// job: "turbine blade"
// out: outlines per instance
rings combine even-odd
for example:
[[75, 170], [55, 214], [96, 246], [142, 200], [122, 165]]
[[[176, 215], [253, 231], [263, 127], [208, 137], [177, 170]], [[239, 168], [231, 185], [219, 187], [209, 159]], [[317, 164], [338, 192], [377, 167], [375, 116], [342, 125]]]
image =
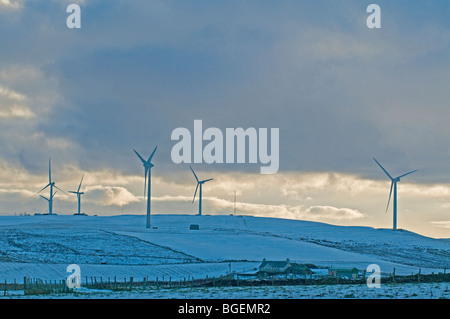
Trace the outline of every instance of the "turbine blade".
[[373, 158], [375, 161], [386, 174], [392, 181], [393, 179], [390, 175], [381, 165], [375, 158]]
[[389, 207], [390, 201], [392, 193], [393, 185], [394, 185], [394, 181], [392, 181], [391, 184], [390, 192], [387, 206], [386, 210], [386, 214], [388, 209]]
[[79, 192], [81, 187], [84, 176], [84, 174], [83, 174], [78, 188], [77, 192]]
[[78, 194], [78, 192], [74, 191], [68, 191], [69, 193]]
[[40, 196], [40, 197], [48, 201], [50, 200], [45, 197], [41, 195]]
[[140, 159], [144, 165], [146, 162], [137, 151], [133, 149], [133, 150]]
[[209, 179], [201, 181], [201, 183], [203, 183], [213, 180], [213, 178], [212, 178], [210, 179]]
[[197, 185], [194, 195], [192, 203], [194, 202], [196, 194], [198, 189], [199, 183], [197, 183]]
[[191, 166], [189, 164], [189, 166], [195, 177], [198, 183], [199, 183], [199, 181], [197, 177], [197, 176]]
[[399, 179], [405, 176], [413, 173], [419, 170], [415, 170], [413, 171], [412, 171], [397, 177]]
[[145, 167], [145, 175], [144, 190], [144, 201], [146, 198], [146, 192], [147, 180], [148, 172], [149, 168], [147, 167]]
[[157, 146], [156, 146], [149, 158], [147, 162], [150, 163], [152, 159], [152, 158], [154, 155], [157, 148]]
[[48, 184], [39, 191], [35, 194], [37, 194], [44, 190], [49, 186], [50, 186], [50, 183]]
[[55, 184], [54, 186], [55, 188], [65, 193], [66, 192], [56, 186]]
[[51, 182], [51, 162], [49, 157], [49, 185]]

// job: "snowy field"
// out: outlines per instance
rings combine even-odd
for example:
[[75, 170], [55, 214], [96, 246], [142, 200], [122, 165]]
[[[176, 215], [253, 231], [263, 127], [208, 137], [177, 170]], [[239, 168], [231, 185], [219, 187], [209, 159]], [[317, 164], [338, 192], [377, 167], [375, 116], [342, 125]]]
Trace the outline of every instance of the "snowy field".
[[[409, 232], [365, 227], [345, 227], [313, 222], [244, 216], [152, 215], [152, 229], [145, 229], [145, 215], [130, 215], [103, 217], [95, 216], [43, 216], [0, 216], [0, 282], [23, 282], [24, 276], [46, 280], [61, 280], [67, 278], [66, 268], [70, 264], [80, 264], [82, 278], [97, 277], [122, 279], [132, 277], [136, 280], [162, 278], [177, 280], [225, 275], [231, 272], [255, 272], [264, 257], [268, 260], [289, 260], [301, 263], [310, 263], [322, 267], [355, 267], [362, 271], [370, 264], [378, 264], [383, 274], [390, 274], [394, 269], [397, 275], [417, 273], [420, 269], [422, 274], [442, 272], [444, 268], [450, 269], [450, 243], [448, 239], [433, 239]], [[263, 296], [267, 287], [242, 289], [229, 287], [219, 289], [191, 290], [187, 296], [196, 296], [204, 291], [205, 296], [228, 292], [226, 298], [254, 292]], [[287, 293], [291, 291], [292, 296], [316, 296], [321, 294], [322, 289], [335, 289], [331, 287], [316, 288], [316, 292], [305, 293], [312, 287], [285, 287], [279, 288]], [[422, 284], [415, 293], [415, 285], [403, 292], [397, 287], [394, 296], [426, 294], [421, 290], [426, 285]], [[111, 293], [110, 298], [136, 297], [134, 292], [121, 293]], [[165, 298], [162, 290], [157, 293], [142, 293], [143, 298]], [[427, 290], [448, 297], [447, 286]], [[332, 293], [332, 297], [352, 290], [339, 287], [340, 292]], [[371, 291], [365, 295], [358, 293], [354, 297], [371, 298]], [[200, 230], [190, 230], [191, 223], [199, 225]], [[266, 292], [270, 296], [274, 296], [275, 292]]]
[[33, 296], [25, 296], [21, 293], [16, 295], [12, 294], [3, 298], [9, 298], [34, 299], [38, 298], [53, 299], [89, 299], [93, 298], [98, 299], [450, 299], [450, 283], [422, 283], [420, 284], [386, 284], [377, 289], [374, 288], [370, 289], [365, 285], [322, 285], [300, 286], [276, 286], [254, 287], [225, 287], [183, 288], [144, 290], [134, 290], [130, 292], [122, 291], [98, 290], [81, 289], [77, 292], [72, 294], [60, 294]]

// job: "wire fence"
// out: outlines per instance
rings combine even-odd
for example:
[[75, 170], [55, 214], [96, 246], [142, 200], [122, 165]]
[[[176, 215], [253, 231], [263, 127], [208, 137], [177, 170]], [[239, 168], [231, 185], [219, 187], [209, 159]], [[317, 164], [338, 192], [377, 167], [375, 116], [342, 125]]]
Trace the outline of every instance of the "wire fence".
[[[366, 276], [364, 273], [355, 278], [349, 278], [329, 275], [316, 277], [310, 276], [286, 276], [286, 274], [280, 274], [262, 277], [255, 274], [255, 276], [240, 276], [236, 274], [232, 274], [224, 276], [199, 278], [187, 277], [177, 280], [164, 276], [152, 278], [146, 277], [137, 280], [133, 277], [91, 277], [85, 276], [80, 278], [80, 286], [87, 289], [107, 290], [118, 291], [130, 291], [140, 289], [182, 288], [195, 287], [256, 286], [310, 285], [362, 284], [366, 284]], [[6, 280], [0, 283], [0, 296], [29, 295], [62, 294], [74, 293], [78, 290], [69, 287], [67, 283], [67, 279], [57, 280], [44, 280], [37, 278], [23, 277], [21, 281], [14, 279], [11, 283]], [[395, 268], [392, 273], [381, 278], [381, 284], [424, 283], [450, 282], [450, 274], [445, 272], [434, 274], [422, 274], [420, 269], [416, 274], [406, 275], [395, 275]]]

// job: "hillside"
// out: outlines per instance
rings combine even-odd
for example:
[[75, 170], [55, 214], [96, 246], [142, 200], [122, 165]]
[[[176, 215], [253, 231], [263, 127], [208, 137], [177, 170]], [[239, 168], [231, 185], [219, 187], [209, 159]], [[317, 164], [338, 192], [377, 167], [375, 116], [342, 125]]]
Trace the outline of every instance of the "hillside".
[[[25, 276], [53, 280], [67, 278], [66, 266], [73, 263], [81, 265], [82, 276], [156, 277], [169, 276], [174, 279], [224, 275], [231, 270], [241, 272], [255, 269], [264, 257], [269, 260], [290, 260], [305, 263], [311, 263], [320, 267], [339, 266], [356, 267], [361, 270], [374, 263], [380, 265], [382, 272], [389, 273], [395, 268], [397, 274], [410, 274], [421, 269], [422, 273], [441, 271], [445, 268], [450, 268], [450, 245], [448, 240], [428, 238], [411, 232], [365, 227], [347, 227], [304, 221], [243, 216], [152, 215], [152, 229], [145, 229], [145, 215], [128, 215], [104, 217], [96, 216], [22, 216], [0, 217], [0, 280], [21, 279]], [[190, 224], [199, 224], [199, 230], [190, 230]]]

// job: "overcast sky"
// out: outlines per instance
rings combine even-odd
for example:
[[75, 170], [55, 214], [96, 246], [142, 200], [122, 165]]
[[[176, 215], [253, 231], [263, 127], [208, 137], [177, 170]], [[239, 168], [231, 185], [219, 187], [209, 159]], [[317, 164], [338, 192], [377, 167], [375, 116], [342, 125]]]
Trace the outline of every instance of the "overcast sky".
[[[398, 227], [435, 237], [450, 237], [450, 4], [446, 1], [404, 1], [298, 0], [286, 1], [114, 0], [55, 1], [43, 0], [0, 0], [0, 214], [47, 212], [47, 203], [36, 194], [48, 181], [48, 158], [52, 159], [52, 175], [57, 186], [66, 191], [76, 189], [84, 172], [82, 210], [90, 214], [145, 214], [143, 193], [144, 170], [133, 149], [148, 157], [157, 144], [152, 175], [153, 213], [196, 213], [199, 206], [191, 201], [195, 190], [195, 180], [187, 164], [176, 164], [171, 160], [172, 130], [182, 126], [193, 132], [194, 120], [202, 120], [203, 128], [280, 128], [279, 172], [272, 175], [260, 175], [260, 164], [192, 164], [201, 179], [215, 178], [203, 187], [204, 214], [228, 214], [233, 212], [234, 190], [237, 194], [237, 214], [312, 220], [342, 225], [361, 225], [382, 228], [392, 228], [392, 207], [385, 213], [391, 183], [371, 157], [376, 158], [394, 177], [418, 168], [399, 183]], [[70, 215], [76, 211], [76, 195], [60, 192], [55, 197], [54, 212]], [[66, 28], [67, 6], [77, 2], [81, 8], [81, 29]], [[368, 29], [366, 8], [371, 2], [381, 6], [381, 29]]]

